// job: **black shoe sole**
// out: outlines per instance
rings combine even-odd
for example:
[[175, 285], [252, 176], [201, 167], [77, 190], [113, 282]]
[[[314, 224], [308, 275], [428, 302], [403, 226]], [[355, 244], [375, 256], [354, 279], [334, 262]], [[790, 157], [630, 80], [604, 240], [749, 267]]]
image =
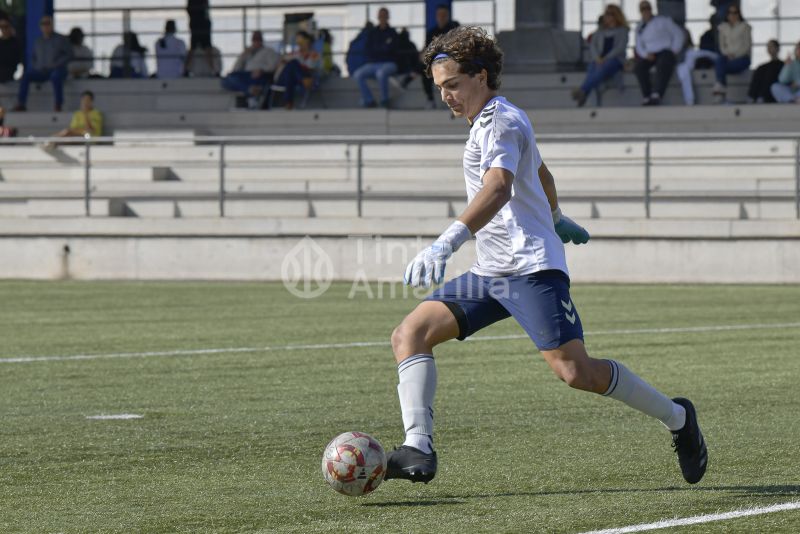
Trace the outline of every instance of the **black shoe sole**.
[[[406, 465], [398, 465], [392, 466], [392, 458], [390, 456], [386, 474], [383, 480], [398, 479], [410, 480], [413, 483], [420, 482], [427, 484], [435, 477], [437, 468], [437, 461], [435, 452], [431, 455], [425, 455], [420, 451], [411, 447], [403, 446], [389, 454], [394, 455], [400, 453], [398, 456], [406, 456]], [[408, 456], [410, 450], [411, 457]]]
[[681, 472], [686, 482], [690, 484], [696, 484], [702, 479], [706, 471], [708, 464], [708, 456], [707, 447], [701, 430], [697, 421], [696, 411], [693, 404], [688, 399], [682, 398], [676, 398], [672, 400], [686, 409], [686, 425], [691, 425], [695, 428], [697, 433], [700, 437], [701, 443], [701, 447], [699, 455], [699, 460], [703, 464], [698, 466], [694, 472], [686, 473], [681, 465]]
[[427, 466], [421, 465], [416, 465], [414, 466], [406, 467], [401, 469], [401, 473], [396, 476], [389, 476], [385, 477], [386, 480], [391, 479], [400, 479], [409, 480], [414, 483], [420, 482], [426, 484], [430, 482], [435, 477], [436, 471], [431, 471], [427, 469]]

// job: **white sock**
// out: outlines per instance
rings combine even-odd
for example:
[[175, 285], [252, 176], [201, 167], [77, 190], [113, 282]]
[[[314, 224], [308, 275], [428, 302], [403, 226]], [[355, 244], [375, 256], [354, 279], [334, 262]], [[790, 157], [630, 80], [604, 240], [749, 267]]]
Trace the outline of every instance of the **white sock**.
[[398, 373], [399, 377], [398, 392], [406, 436], [404, 444], [418, 449], [426, 453], [432, 452], [433, 419], [433, 403], [437, 382], [437, 372], [433, 356], [429, 354], [419, 354], [407, 358], [398, 364]]
[[606, 360], [611, 368], [611, 379], [608, 389], [603, 395], [611, 397], [624, 403], [631, 407], [660, 420], [669, 430], [674, 431], [683, 427], [685, 423], [685, 409], [680, 405], [675, 403], [629, 370], [623, 365], [613, 360]]

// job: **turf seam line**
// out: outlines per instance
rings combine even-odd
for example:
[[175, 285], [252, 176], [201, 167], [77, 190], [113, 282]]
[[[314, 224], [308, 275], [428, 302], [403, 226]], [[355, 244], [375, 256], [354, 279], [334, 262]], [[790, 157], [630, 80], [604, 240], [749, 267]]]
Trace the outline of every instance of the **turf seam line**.
[[695, 516], [682, 518], [667, 519], [652, 523], [632, 525], [623, 527], [589, 531], [581, 534], [623, 534], [683, 526], [693, 525], [739, 518], [800, 509], [800, 501], [793, 501], [785, 503], [762, 507], [755, 507], [736, 510], [728, 512]]
[[[279, 346], [239, 347], [132, 352], [41, 356], [21, 356], [0, 358], [0, 364], [49, 362], [50, 361], [72, 361], [106, 359], [185, 356], [193, 356], [238, 353], [302, 350], [323, 350], [368, 347], [390, 347], [390, 341], [364, 341], [358, 342], [320, 344], [294, 344]], [[690, 333], [787, 328], [800, 328], [800, 321], [795, 323], [716, 325], [685, 327], [630, 329], [617, 329], [585, 332], [585, 336], [652, 334]], [[478, 336], [466, 339], [472, 342], [525, 339], [529, 338], [525, 333], [493, 336]]]

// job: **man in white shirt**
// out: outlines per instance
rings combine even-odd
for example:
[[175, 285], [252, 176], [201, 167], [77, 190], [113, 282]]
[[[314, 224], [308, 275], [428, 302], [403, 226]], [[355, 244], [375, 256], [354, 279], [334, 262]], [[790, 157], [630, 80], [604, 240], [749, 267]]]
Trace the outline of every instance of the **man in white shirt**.
[[184, 64], [186, 60], [186, 46], [185, 42], [175, 36], [176, 30], [176, 24], [174, 20], [167, 20], [165, 27], [165, 32], [163, 36], [155, 42], [155, 48], [157, 63], [157, 78], [162, 79], [173, 79], [182, 77], [184, 73]]
[[[641, 19], [636, 29], [636, 60], [635, 71], [643, 97], [643, 105], [658, 105], [663, 98], [676, 64], [678, 54], [682, 51], [686, 37], [684, 30], [675, 23], [671, 18], [663, 16], [654, 16], [651, 3], [646, 0], [639, 4]], [[653, 89], [650, 78], [650, 69], [655, 66], [656, 72], [656, 85]]]
[[533, 129], [526, 114], [498, 94], [503, 52], [482, 28], [462, 26], [434, 39], [424, 53], [424, 63], [443, 100], [456, 116], [465, 117], [471, 126], [463, 157], [468, 207], [433, 244], [421, 251], [406, 268], [405, 282], [416, 287], [442, 283], [446, 262], [462, 244], [476, 236], [477, 261], [470, 271], [445, 283], [414, 309], [393, 332], [391, 339], [399, 376], [398, 392], [406, 436], [403, 445], [388, 454], [385, 479], [397, 478], [426, 483], [435, 477], [438, 461], [433, 446], [433, 402], [438, 381], [432, 347], [454, 338], [462, 340], [496, 321], [512, 317], [523, 327], [555, 374], [573, 388], [609, 396], [661, 421], [672, 433], [683, 476], [688, 483], [697, 483], [705, 472], [707, 452], [691, 401], [681, 398], [670, 400], [617, 361], [590, 358], [584, 346], [582, 324], [569, 292], [570, 281], [562, 242], [587, 243], [590, 234], [560, 212], [554, 179], [539, 154]]

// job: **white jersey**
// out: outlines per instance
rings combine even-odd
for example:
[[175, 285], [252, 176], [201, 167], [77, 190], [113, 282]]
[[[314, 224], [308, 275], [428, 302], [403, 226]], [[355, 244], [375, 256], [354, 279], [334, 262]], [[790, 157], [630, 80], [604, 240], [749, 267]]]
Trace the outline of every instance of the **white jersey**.
[[504, 97], [495, 97], [489, 101], [473, 122], [465, 149], [463, 162], [468, 200], [470, 203], [483, 185], [482, 177], [490, 167], [504, 168], [514, 174], [511, 200], [503, 206], [490, 222], [476, 233], [477, 260], [470, 271], [480, 276], [525, 275], [544, 270], [557, 269], [568, 275], [564, 246], [555, 231], [549, 204], [538, 175], [542, 160], [537, 147], [532, 126], [525, 112], [511, 104]]

